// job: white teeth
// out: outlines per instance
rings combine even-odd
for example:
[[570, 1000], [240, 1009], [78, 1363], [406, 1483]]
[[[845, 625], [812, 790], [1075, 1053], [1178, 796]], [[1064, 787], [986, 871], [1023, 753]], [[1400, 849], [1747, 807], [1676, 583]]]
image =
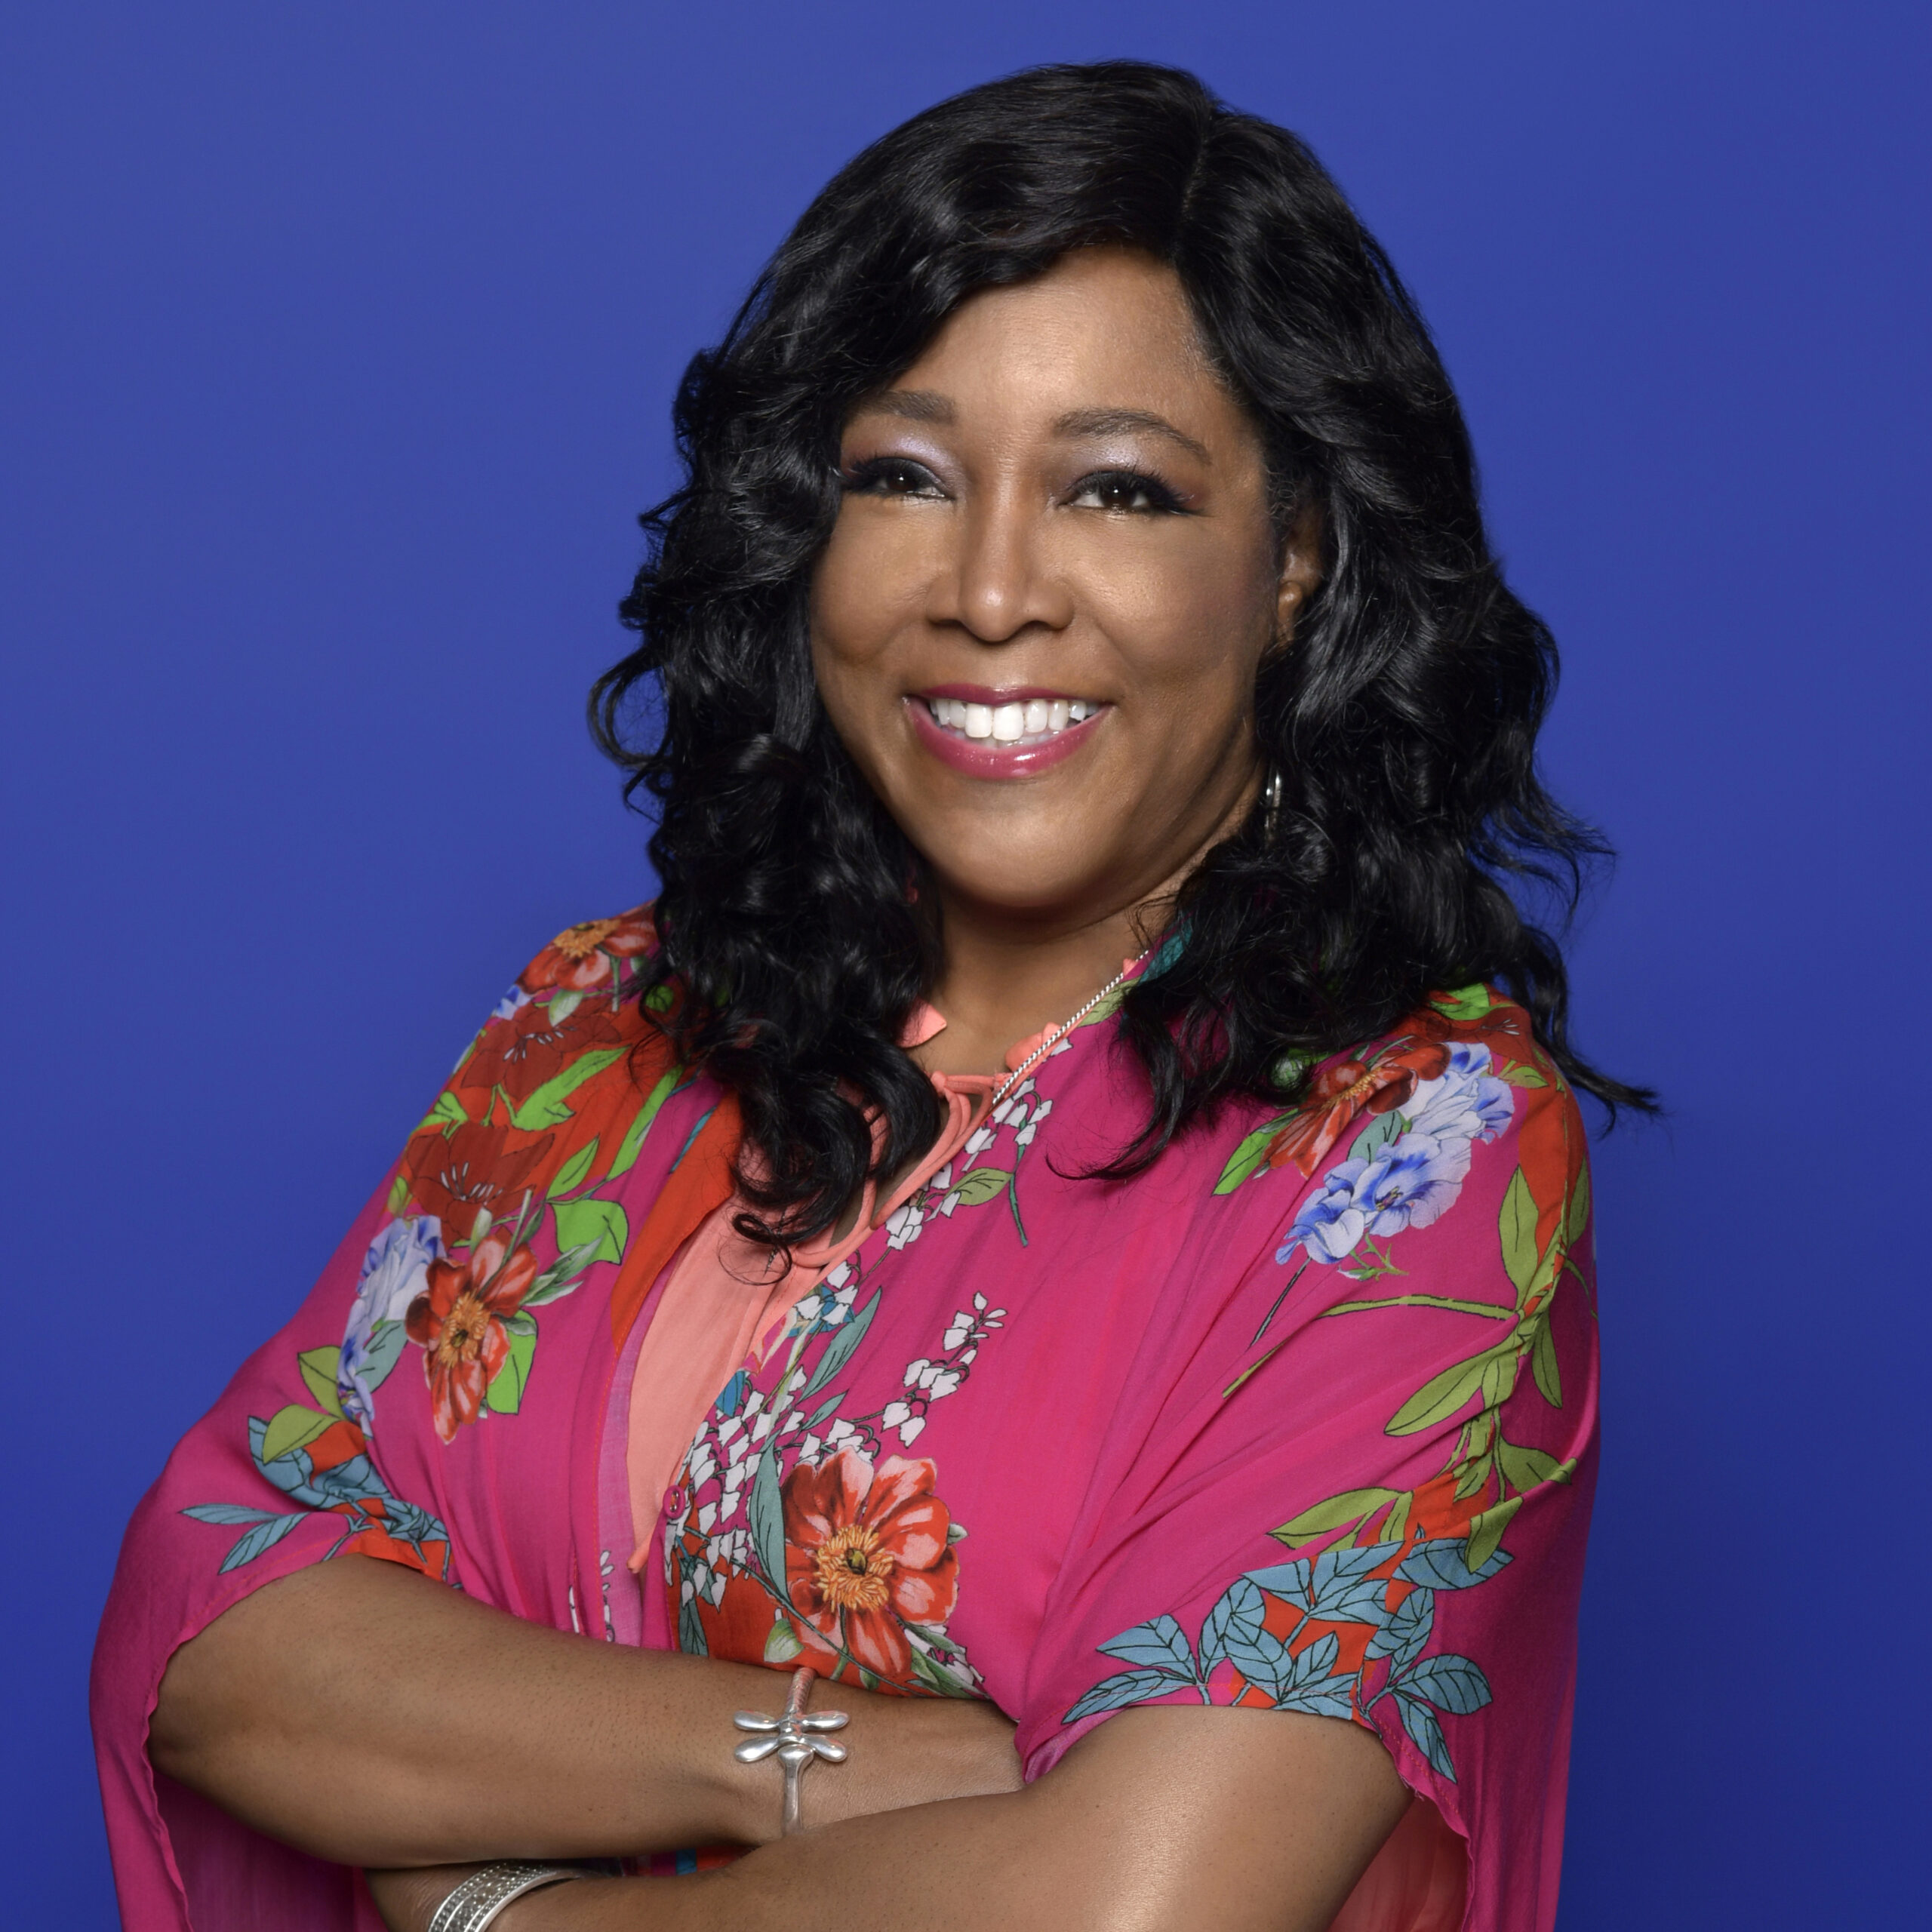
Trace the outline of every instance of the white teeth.
[[1097, 714], [1103, 706], [1091, 701], [1063, 699], [1014, 701], [993, 706], [949, 697], [936, 697], [924, 700], [934, 721], [943, 729], [959, 732], [971, 740], [992, 740], [1002, 746], [1045, 740]]

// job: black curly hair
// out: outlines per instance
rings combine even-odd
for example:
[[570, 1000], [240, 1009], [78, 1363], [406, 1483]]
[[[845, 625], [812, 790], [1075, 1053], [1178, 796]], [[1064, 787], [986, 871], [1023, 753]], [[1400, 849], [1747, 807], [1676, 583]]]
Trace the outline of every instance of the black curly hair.
[[858, 155], [818, 195], [761, 275], [718, 346], [691, 362], [675, 405], [685, 487], [642, 518], [650, 552], [620, 612], [641, 641], [592, 692], [594, 733], [655, 806], [660, 949], [642, 989], [676, 989], [666, 1021], [684, 1054], [736, 1093], [758, 1172], [743, 1177], [758, 1238], [787, 1244], [826, 1230], [866, 1176], [893, 1174], [929, 1144], [940, 1119], [930, 1081], [896, 1044], [911, 1007], [934, 983], [940, 943], [921, 860], [855, 771], [815, 694], [808, 637], [808, 582], [838, 512], [839, 432], [855, 404], [905, 370], [968, 295], [1038, 275], [1072, 248], [1108, 243], [1146, 251], [1178, 275], [1209, 352], [1261, 430], [1278, 527], [1318, 508], [1324, 573], [1286, 651], [1263, 661], [1255, 698], [1260, 749], [1282, 780], [1271, 835], [1261, 811], [1208, 854], [1183, 888], [1161, 969], [1134, 985], [1120, 1011], [1120, 1037], [1146, 1071], [1149, 1111], [1103, 1175], [1124, 1179], [1232, 1096], [1280, 1097], [1312, 1060], [1376, 1036], [1436, 989], [1487, 980], [1512, 995], [1569, 1080], [1607, 1105], [1651, 1108], [1652, 1096], [1599, 1073], [1571, 1045], [1561, 953], [1517, 903], [1524, 884], [1549, 888], [1566, 917], [1605, 844], [1542, 788], [1534, 748], [1558, 675], [1551, 633], [1507, 587], [1485, 537], [1468, 432], [1426, 327], [1389, 262], [1306, 146], [1286, 130], [1226, 107], [1189, 73], [1137, 62], [1040, 67], [970, 90], [913, 118]]

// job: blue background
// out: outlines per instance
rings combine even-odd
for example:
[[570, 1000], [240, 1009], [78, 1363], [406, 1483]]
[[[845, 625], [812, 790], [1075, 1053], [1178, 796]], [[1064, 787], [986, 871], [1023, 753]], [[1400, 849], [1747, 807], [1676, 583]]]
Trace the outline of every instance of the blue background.
[[128, 5], [13, 7], [0, 26], [0, 623], [5, 643], [5, 1281], [7, 1918], [82, 1928], [113, 1922], [84, 1715], [85, 1665], [124, 1519], [174, 1440], [305, 1287], [501, 985], [553, 929], [645, 897], [641, 835], [582, 729], [584, 687], [623, 645], [613, 610], [639, 552], [632, 515], [668, 485], [669, 393], [814, 188], [862, 143], [946, 92], [1031, 61], [1128, 53], [1174, 60], [1310, 138], [1392, 251], [1435, 326], [1474, 425], [1499, 543], [1567, 660], [1546, 760], [1560, 792], [1607, 825], [1626, 857], [1576, 952], [1583, 1038], [1614, 1069], [1663, 1087], [1675, 1118], [1599, 1151], [1607, 1451], [1586, 1604], [1564, 1901], [1565, 1930], [1901, 1924], [1918, 1906], [1927, 1719], [1923, 1082], [1927, 271], [1925, 65], [1910, 8], [1825, 5]]

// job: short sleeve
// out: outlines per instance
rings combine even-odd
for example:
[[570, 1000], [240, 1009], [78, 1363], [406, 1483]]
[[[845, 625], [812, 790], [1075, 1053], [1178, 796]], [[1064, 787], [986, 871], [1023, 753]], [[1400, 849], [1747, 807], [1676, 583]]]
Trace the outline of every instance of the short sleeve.
[[[204, 1932], [271, 1923], [285, 1930], [380, 1926], [355, 1875], [269, 1841], [152, 1771], [147, 1752], [149, 1725], [169, 1659], [243, 1597], [297, 1571], [349, 1552], [399, 1563], [439, 1581], [458, 1582], [465, 1567], [443, 1518], [448, 1506], [419, 1487], [422, 1466], [392, 1423], [377, 1427], [377, 1392], [401, 1361], [426, 1360], [421, 1343], [448, 1297], [496, 1258], [490, 1221], [562, 1174], [574, 1183], [588, 1177], [600, 1135], [607, 1168], [620, 1144], [611, 1119], [638, 1112], [631, 1088], [614, 1079], [594, 1090], [586, 1083], [631, 1052], [640, 1023], [619, 1014], [630, 973], [652, 939], [643, 909], [560, 934], [511, 986], [291, 1320], [243, 1364], [211, 1411], [188, 1431], [136, 1511], [126, 1534], [95, 1651], [91, 1700], [99, 1769], [122, 1915], [130, 1926], [178, 1928]], [[448, 1434], [472, 1414], [488, 1378], [516, 1368], [509, 1321], [492, 1319], [484, 1346], [448, 1375], [418, 1373], [414, 1404]], [[506, 1093], [521, 1098], [525, 1124], [501, 1119]]]
[[[1358, 1106], [1339, 1139], [1305, 1112], [1277, 1137], [1318, 1155], [1306, 1177], [1292, 1162], [1258, 1168], [1232, 1191], [1225, 1238], [1237, 1256], [1226, 1287], [1192, 1284], [1163, 1332], [1175, 1368], [1155, 1423], [1122, 1456], [1056, 1587], [1029, 1675], [1019, 1740], [1030, 1777], [1047, 1770], [1080, 1734], [1121, 1709], [1145, 1703], [1235, 1705], [1324, 1715], [1373, 1728], [1411, 1787], [1431, 1799], [1469, 1850], [1471, 1927], [1530, 1932], [1553, 1917], [1580, 1583], [1595, 1443], [1597, 1358], [1588, 1174], [1581, 1118], [1558, 1073], [1521, 1029], [1515, 1035], [1434, 1042], [1386, 1111]], [[1374, 1091], [1359, 1062], [1349, 1092]]]

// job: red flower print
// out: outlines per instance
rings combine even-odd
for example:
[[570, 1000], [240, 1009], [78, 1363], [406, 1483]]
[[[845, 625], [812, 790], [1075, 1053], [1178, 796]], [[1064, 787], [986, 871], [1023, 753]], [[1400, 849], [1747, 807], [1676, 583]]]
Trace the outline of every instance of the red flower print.
[[655, 943], [654, 925], [645, 908], [617, 917], [580, 923], [558, 934], [528, 967], [518, 982], [526, 992], [534, 994], [552, 987], [580, 992], [609, 984], [612, 978], [614, 961], [626, 961], [651, 949]]
[[842, 1647], [864, 1667], [888, 1679], [904, 1679], [911, 1669], [911, 1651], [903, 1626], [906, 1622], [943, 1624], [952, 1611], [958, 1592], [958, 1561], [949, 1544], [949, 1512], [932, 1491], [937, 1472], [931, 1460], [891, 1458], [874, 1466], [865, 1456], [847, 1449], [816, 1466], [800, 1463], [783, 1486], [787, 1587], [792, 1603], [808, 1621], [807, 1639], [815, 1635], [834, 1652]]
[[580, 1007], [561, 1020], [552, 1020], [548, 1005], [534, 1001], [520, 1008], [512, 1017], [488, 1026], [460, 1075], [466, 1090], [500, 1085], [515, 1102], [521, 1102], [582, 1052], [625, 1044], [628, 1035], [603, 1002]]
[[466, 1238], [480, 1208], [487, 1208], [494, 1217], [546, 1177], [538, 1171], [550, 1149], [552, 1135], [527, 1138], [481, 1120], [461, 1124], [447, 1136], [438, 1131], [420, 1132], [408, 1149], [403, 1166], [411, 1195], [422, 1213], [439, 1217], [446, 1241]]
[[1269, 1145], [1269, 1166], [1277, 1168], [1291, 1160], [1304, 1175], [1310, 1177], [1361, 1113], [1384, 1114], [1405, 1103], [1420, 1082], [1439, 1077], [1448, 1065], [1447, 1051], [1438, 1039], [1424, 1039], [1385, 1056], [1372, 1067], [1355, 1060], [1345, 1060], [1319, 1072], [1312, 1083], [1309, 1100]]
[[439, 1260], [429, 1264], [426, 1289], [409, 1306], [405, 1326], [409, 1338], [424, 1347], [435, 1425], [441, 1439], [449, 1443], [461, 1426], [475, 1421], [481, 1412], [485, 1390], [509, 1355], [509, 1340], [502, 1318], [514, 1312], [536, 1278], [537, 1266], [527, 1244], [506, 1255], [507, 1235], [493, 1232], [462, 1260]]

